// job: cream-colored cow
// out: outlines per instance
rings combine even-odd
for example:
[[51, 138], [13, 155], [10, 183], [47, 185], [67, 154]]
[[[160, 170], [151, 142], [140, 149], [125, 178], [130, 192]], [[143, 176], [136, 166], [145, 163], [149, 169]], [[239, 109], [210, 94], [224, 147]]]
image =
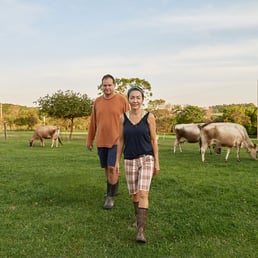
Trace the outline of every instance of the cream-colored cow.
[[203, 163], [205, 160], [205, 153], [208, 147], [209, 146], [214, 144], [218, 147], [227, 147], [227, 151], [225, 159], [227, 161], [232, 148], [232, 147], [236, 147], [237, 151], [237, 160], [240, 161], [240, 148], [246, 148], [251, 158], [257, 160], [257, 146], [250, 139], [245, 128], [241, 125], [236, 123], [224, 122], [219, 123], [213, 123], [205, 124], [200, 126], [201, 131], [200, 136], [201, 154]]
[[60, 132], [60, 128], [57, 126], [53, 126], [49, 125], [47, 126], [43, 126], [36, 128], [32, 137], [29, 143], [30, 143], [31, 148], [32, 147], [35, 140], [40, 140], [42, 148], [43, 147], [45, 146], [44, 141], [44, 139], [52, 139], [51, 149], [54, 145], [55, 144], [57, 148], [58, 146], [58, 141], [61, 145], [62, 143], [62, 142], [59, 136]]

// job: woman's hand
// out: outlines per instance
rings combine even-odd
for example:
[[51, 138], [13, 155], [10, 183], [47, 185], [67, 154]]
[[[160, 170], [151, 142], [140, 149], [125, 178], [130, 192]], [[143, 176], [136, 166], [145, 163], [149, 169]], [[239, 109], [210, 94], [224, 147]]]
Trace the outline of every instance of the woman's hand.
[[154, 176], [158, 174], [160, 170], [159, 162], [155, 162], [154, 165], [153, 174]]

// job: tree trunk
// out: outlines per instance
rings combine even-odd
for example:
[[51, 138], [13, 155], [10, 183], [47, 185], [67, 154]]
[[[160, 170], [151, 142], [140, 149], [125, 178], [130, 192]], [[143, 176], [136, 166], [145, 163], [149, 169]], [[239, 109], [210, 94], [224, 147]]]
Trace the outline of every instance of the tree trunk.
[[71, 118], [71, 124], [70, 128], [69, 141], [71, 141], [72, 137], [73, 130], [74, 126], [74, 118]]

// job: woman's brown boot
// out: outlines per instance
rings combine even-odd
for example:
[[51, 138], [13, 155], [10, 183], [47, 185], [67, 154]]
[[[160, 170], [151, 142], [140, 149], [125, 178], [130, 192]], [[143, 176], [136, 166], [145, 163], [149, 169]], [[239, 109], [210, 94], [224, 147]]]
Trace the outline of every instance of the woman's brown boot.
[[138, 233], [137, 231], [136, 241], [142, 243], [146, 243], [146, 240], [144, 236], [145, 227], [147, 218], [147, 215], [148, 209], [142, 208], [138, 208], [137, 221], [137, 225]]

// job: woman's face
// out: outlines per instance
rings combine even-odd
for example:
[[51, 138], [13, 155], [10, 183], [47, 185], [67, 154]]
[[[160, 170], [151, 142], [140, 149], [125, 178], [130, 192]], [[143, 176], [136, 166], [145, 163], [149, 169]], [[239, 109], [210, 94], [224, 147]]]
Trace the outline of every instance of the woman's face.
[[137, 90], [132, 90], [129, 95], [129, 99], [128, 100], [130, 105], [132, 109], [136, 109], [141, 108], [143, 102], [143, 98], [141, 92]]

